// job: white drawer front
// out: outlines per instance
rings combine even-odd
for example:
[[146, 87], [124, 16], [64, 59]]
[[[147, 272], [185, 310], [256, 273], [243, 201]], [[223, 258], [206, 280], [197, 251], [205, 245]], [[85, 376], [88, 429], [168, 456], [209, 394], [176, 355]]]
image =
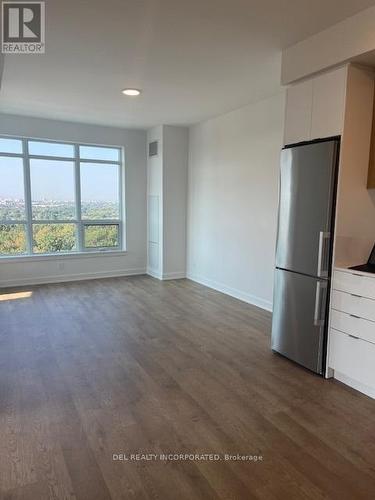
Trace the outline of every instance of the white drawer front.
[[365, 276], [355, 273], [355, 271], [351, 272], [335, 271], [333, 278], [333, 289], [346, 292], [356, 294], [365, 297], [375, 299], [375, 275], [372, 277]]
[[359, 339], [355, 339], [343, 333], [331, 329], [330, 334], [330, 367], [355, 380], [370, 387], [375, 387], [375, 345]]
[[334, 290], [332, 294], [332, 298], [331, 307], [339, 311], [358, 316], [362, 318], [370, 320], [375, 321], [375, 300], [365, 298], [352, 295], [351, 294], [335, 290]]
[[364, 319], [342, 312], [332, 309], [331, 312], [331, 327], [335, 329], [360, 338], [367, 341], [375, 343], [375, 322]]

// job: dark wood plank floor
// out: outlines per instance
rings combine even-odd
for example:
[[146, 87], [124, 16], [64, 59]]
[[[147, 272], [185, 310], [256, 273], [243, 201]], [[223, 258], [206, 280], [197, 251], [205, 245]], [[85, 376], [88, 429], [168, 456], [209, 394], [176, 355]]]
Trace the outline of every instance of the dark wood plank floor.
[[[2, 499], [85, 499], [89, 500], [128, 499], [196, 500], [203, 499], [317, 499], [358, 500], [375, 498], [375, 402], [337, 382], [324, 380], [269, 352], [271, 314], [186, 280], [161, 283], [147, 276], [35, 287], [14, 295], [4, 289], [0, 295], [0, 484]], [[113, 461], [113, 454], [206, 453], [263, 456], [260, 461], [212, 461], [168, 460]]]

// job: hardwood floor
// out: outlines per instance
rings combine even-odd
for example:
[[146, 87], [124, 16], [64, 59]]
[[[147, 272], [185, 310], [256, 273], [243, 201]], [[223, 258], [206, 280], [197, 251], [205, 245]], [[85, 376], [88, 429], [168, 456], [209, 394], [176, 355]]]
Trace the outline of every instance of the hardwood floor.
[[[322, 379], [269, 351], [271, 314], [186, 280], [162, 282], [144, 276], [25, 288], [20, 296], [4, 289], [0, 295], [0, 497], [5, 500], [83, 499], [87, 500], [128, 499], [196, 500], [205, 499], [327, 499], [356, 500], [375, 499], [375, 402], [337, 382]], [[113, 455], [127, 454], [219, 454], [222, 459], [213, 461], [169, 460], [113, 460]], [[262, 456], [258, 461], [226, 461], [224, 454]]]

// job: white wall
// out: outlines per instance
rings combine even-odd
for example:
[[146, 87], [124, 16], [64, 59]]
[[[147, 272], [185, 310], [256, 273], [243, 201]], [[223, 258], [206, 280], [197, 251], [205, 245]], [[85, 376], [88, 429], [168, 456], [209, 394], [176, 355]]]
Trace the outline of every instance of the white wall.
[[355, 265], [366, 262], [374, 243], [375, 235], [375, 191], [367, 189], [367, 182], [371, 141], [374, 89], [374, 73], [351, 65], [348, 70], [344, 126], [340, 149], [340, 161], [336, 215], [334, 261], [337, 266]]
[[38, 257], [30, 259], [0, 261], [0, 286], [7, 286], [98, 277], [145, 273], [146, 269], [146, 198], [147, 176], [146, 153], [146, 132], [139, 130], [130, 130], [41, 119], [0, 114], [0, 134], [5, 134], [58, 140], [121, 146], [125, 148], [125, 180], [127, 252], [114, 255], [80, 257]]
[[162, 261], [163, 251], [163, 126], [158, 126], [151, 129], [147, 132], [147, 144], [154, 141], [158, 141], [158, 155], [147, 158], [147, 193], [148, 215], [147, 262], [147, 273], [157, 278], [161, 278], [163, 265]]
[[278, 198], [278, 171], [280, 150], [282, 145], [285, 101], [285, 94], [281, 93], [268, 99], [191, 127], [190, 131], [188, 197], [188, 245], [187, 250], [188, 274], [190, 278], [264, 308], [271, 310]]
[[186, 225], [188, 146], [188, 129], [184, 127], [161, 125], [149, 130], [147, 136], [148, 143], [154, 141], [158, 141], [158, 156], [148, 157], [148, 260], [147, 273], [159, 279], [169, 279], [182, 278], [186, 276]]
[[163, 278], [167, 279], [186, 277], [186, 227], [187, 193], [188, 149], [189, 132], [187, 127], [167, 126], [163, 126], [163, 173], [163, 206], [164, 216], [163, 227], [164, 241], [163, 264]]

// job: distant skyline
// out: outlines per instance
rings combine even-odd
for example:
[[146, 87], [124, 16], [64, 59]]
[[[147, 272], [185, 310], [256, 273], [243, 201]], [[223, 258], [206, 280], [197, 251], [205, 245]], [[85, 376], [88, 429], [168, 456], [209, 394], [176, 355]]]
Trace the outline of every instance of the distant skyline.
[[[74, 202], [75, 196], [74, 161], [30, 160], [31, 192], [33, 201], [48, 200]], [[91, 163], [82, 163], [81, 168], [81, 197], [83, 202], [95, 201], [108, 202], [119, 202], [118, 165], [106, 165]], [[24, 200], [23, 173], [23, 160], [19, 158], [9, 158], [1, 157], [0, 162], [0, 173], [2, 181], [0, 185], [0, 198]]]
[[[44, 199], [40, 199], [32, 200], [32, 204], [34, 205], [40, 203], [47, 203], [49, 202], [55, 204], [70, 203], [75, 204], [75, 200], [62, 200], [50, 199], [46, 198]], [[0, 205], [4, 203], [5, 202], [10, 202], [15, 203], [24, 204], [25, 200], [22, 198], [17, 198], [1, 197], [0, 195]], [[113, 201], [109, 200], [97, 200], [94, 199], [90, 200], [81, 200], [83, 204], [84, 203], [96, 203], [100, 204], [115, 203], [117, 204], [117, 200]]]

